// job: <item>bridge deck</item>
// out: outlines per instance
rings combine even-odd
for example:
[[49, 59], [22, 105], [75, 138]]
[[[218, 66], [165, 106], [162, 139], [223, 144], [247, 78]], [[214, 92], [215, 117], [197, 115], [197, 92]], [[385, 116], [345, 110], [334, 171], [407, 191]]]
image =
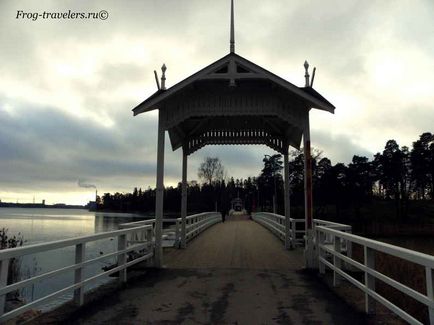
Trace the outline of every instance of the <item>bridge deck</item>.
[[[364, 316], [355, 312], [319, 282], [302, 271], [302, 250], [285, 251], [282, 243], [263, 227], [249, 220], [237, 220], [215, 225], [193, 240], [185, 250], [167, 250], [165, 256], [165, 268], [161, 270], [147, 270], [145, 274], [129, 280], [127, 287], [123, 290], [94, 301], [75, 313], [64, 323], [97, 324], [119, 323], [126, 324], [348, 324], [364, 324]], [[53, 313], [47, 321], [56, 322], [61, 320], [61, 315]], [[42, 318], [39, 323], [44, 323], [47, 319]]]
[[191, 242], [186, 250], [170, 250], [165, 256], [164, 264], [169, 268], [237, 268], [254, 269], [277, 270], [297, 270], [303, 268], [303, 261], [302, 250], [285, 251], [281, 242], [270, 232], [255, 222], [248, 220], [228, 220], [227, 222], [218, 224], [209, 229]]

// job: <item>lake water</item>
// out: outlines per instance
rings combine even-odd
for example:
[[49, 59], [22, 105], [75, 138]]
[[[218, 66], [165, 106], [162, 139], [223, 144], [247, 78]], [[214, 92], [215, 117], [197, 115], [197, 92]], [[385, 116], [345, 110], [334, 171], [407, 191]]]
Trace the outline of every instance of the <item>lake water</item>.
[[[117, 213], [91, 212], [83, 209], [0, 208], [0, 228], [7, 228], [9, 237], [20, 233], [25, 241], [24, 245], [28, 245], [81, 236], [118, 229], [118, 225], [122, 223], [143, 220], [145, 216], [133, 214]], [[75, 257], [75, 247], [71, 246], [67, 248], [21, 257], [21, 273], [23, 278], [42, 273], [72, 264]], [[73, 283], [74, 275], [72, 271], [38, 283], [21, 291], [21, 295], [29, 302]], [[117, 245], [117, 238], [109, 238], [86, 244], [86, 259], [98, 257], [101, 253], [112, 253]], [[90, 265], [84, 269], [85, 278], [102, 272], [102, 267], [115, 263], [113, 258]], [[56, 299], [50, 303], [45, 304], [42, 308], [44, 311], [72, 298], [72, 292]], [[88, 290], [110, 279], [102, 279], [102, 280], [89, 285], [84, 289]]]

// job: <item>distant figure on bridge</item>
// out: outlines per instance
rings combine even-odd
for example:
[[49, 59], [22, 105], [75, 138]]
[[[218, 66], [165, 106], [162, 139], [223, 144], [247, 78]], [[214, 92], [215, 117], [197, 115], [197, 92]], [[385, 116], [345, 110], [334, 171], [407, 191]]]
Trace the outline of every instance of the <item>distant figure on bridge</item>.
[[222, 217], [222, 222], [225, 222], [226, 216], [227, 214], [228, 216], [229, 209], [229, 205], [228, 198], [226, 192], [226, 191], [223, 192], [221, 196], [221, 202], [220, 206]]

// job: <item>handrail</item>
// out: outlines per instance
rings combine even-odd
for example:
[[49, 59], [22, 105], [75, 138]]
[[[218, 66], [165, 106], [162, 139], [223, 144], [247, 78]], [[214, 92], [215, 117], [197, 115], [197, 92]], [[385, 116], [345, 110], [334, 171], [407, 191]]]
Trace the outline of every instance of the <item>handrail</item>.
[[[252, 219], [262, 225], [268, 229], [280, 239], [285, 242], [286, 234], [286, 220], [285, 216], [267, 212], [258, 212], [256, 213], [252, 213]], [[299, 219], [289, 218], [290, 225], [289, 226], [289, 236], [290, 246], [294, 247], [298, 244], [302, 243], [305, 232], [304, 227], [302, 230], [298, 229], [297, 231], [297, 224], [306, 222], [304, 219]]]
[[[209, 227], [221, 221], [221, 213], [217, 212], [205, 212], [196, 214], [186, 217], [186, 242], [191, 240], [202, 232]], [[178, 218], [180, 226], [182, 221], [182, 220]], [[179, 231], [180, 236], [182, 231]]]
[[[201, 212], [203, 213], [194, 214], [186, 217], [186, 236], [185, 243], [191, 240], [203, 231], [209, 227], [221, 221], [221, 213], [217, 212]], [[174, 228], [163, 229], [165, 234], [174, 234], [175, 240], [174, 247], [179, 247], [182, 242], [182, 218], [173, 218], [171, 219], [162, 219], [163, 223], [175, 223]], [[154, 227], [155, 223], [155, 219], [148, 219], [146, 220], [139, 221], [128, 223], [120, 224], [119, 227], [122, 228], [128, 228], [137, 225], [141, 225], [150, 224]], [[131, 236], [128, 238], [129, 242], [141, 241], [137, 234], [134, 238]]]
[[74, 245], [81, 244], [92, 241], [123, 235], [136, 231], [150, 228], [142, 226], [126, 229], [116, 230], [107, 232], [103, 232], [91, 235], [87, 235], [83, 236], [66, 239], [51, 241], [47, 243], [40, 243], [24, 246], [0, 250], [0, 260], [8, 259], [20, 256], [32, 254], [50, 250], [62, 248]]
[[[357, 287], [365, 293], [365, 310], [367, 314], [372, 312], [375, 301], [380, 303], [403, 319], [411, 324], [422, 324], [419, 320], [394, 304], [376, 291], [375, 284], [375, 280], [379, 280], [425, 305], [428, 308], [430, 324], [434, 324], [434, 256], [389, 244], [355, 235], [339, 230], [325, 226], [321, 226], [317, 225], [315, 228], [317, 240], [319, 271], [324, 275], [326, 266], [333, 270], [333, 285], [339, 285], [341, 278], [345, 279]], [[376, 270], [375, 265], [375, 254], [378, 252], [384, 253], [425, 267], [425, 275], [426, 294], [423, 294], [390, 277]], [[343, 254], [341, 244], [342, 240], [346, 241], [350, 246], [354, 243], [362, 246], [364, 253], [364, 263], [359, 263], [347, 255]], [[346, 263], [359, 270], [365, 273], [364, 283], [359, 282], [349, 273], [344, 270], [342, 262]], [[325, 243], [326, 236], [332, 237], [332, 245]], [[331, 260], [327, 259], [327, 254], [331, 255]]]
[[313, 221], [314, 227], [317, 226], [326, 226], [329, 228], [333, 228], [341, 230], [347, 230], [351, 231], [352, 230], [352, 226], [345, 224], [338, 223], [330, 221], [319, 219], [314, 219]]
[[[144, 225], [136, 227], [100, 233], [73, 238], [1, 250], [0, 253], [0, 322], [10, 319], [30, 309], [69, 291], [74, 290], [74, 301], [79, 305], [84, 304], [84, 285], [100, 278], [114, 273], [119, 272], [119, 282], [127, 282], [126, 272], [128, 267], [143, 261], [151, 259], [154, 255], [152, 237], [152, 225]], [[32, 254], [50, 251], [71, 246], [75, 246], [75, 261], [66, 266], [31, 277], [11, 284], [7, 284], [8, 273], [9, 269], [9, 263], [12, 258], [18, 258], [22, 256]], [[31, 302], [7, 312], [4, 311], [6, 294], [16, 290], [38, 282], [64, 273], [70, 271], [75, 271], [74, 284], [63, 288]], [[86, 243], [113, 237], [118, 237], [117, 248], [115, 252], [104, 254], [98, 257], [91, 259], [85, 259]], [[84, 278], [84, 267], [104, 259], [117, 257], [117, 266], [110, 270], [105, 271], [89, 278]], [[142, 241], [137, 244], [132, 245], [128, 245], [126, 238], [128, 234], [143, 233]], [[139, 252], [140, 256], [128, 262], [126, 254], [133, 251]]]
[[[5, 321], [43, 303], [74, 289], [74, 300], [79, 305], [84, 304], [84, 285], [101, 277], [118, 272], [120, 282], [126, 282], [126, 268], [142, 261], [151, 259], [154, 255], [155, 233], [154, 235], [155, 219], [148, 219], [134, 222], [120, 224], [118, 230], [54, 241], [7, 249], [0, 251], [0, 322]], [[75, 262], [66, 266], [37, 275], [11, 284], [7, 284], [9, 259], [63, 248], [75, 245]], [[4, 311], [6, 294], [49, 278], [71, 271], [75, 272], [74, 284], [63, 288], [36, 300], [5, 313]], [[186, 241], [189, 241], [211, 226], [221, 221], [221, 214], [216, 212], [205, 212], [186, 217]], [[112, 237], [118, 237], [118, 246], [115, 252], [104, 254], [95, 258], [85, 260], [86, 243]], [[118, 266], [97, 275], [84, 279], [84, 267], [102, 260], [117, 257]], [[166, 229], [166, 233], [175, 231], [175, 240], [178, 245], [181, 241], [181, 218], [162, 219], [162, 223], [175, 223], [175, 229]], [[143, 252], [142, 256], [127, 262], [127, 253], [133, 251]]]

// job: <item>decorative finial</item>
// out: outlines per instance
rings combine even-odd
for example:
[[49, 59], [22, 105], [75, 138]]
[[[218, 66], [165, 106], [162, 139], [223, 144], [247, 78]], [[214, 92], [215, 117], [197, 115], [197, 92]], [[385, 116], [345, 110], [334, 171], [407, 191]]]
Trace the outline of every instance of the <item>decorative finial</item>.
[[154, 70], [154, 74], [156, 83], [157, 85], [157, 89], [160, 90], [161, 88], [160, 89], [160, 84], [158, 78], [157, 72]]
[[166, 90], [165, 82], [166, 80], [165, 73], [167, 69], [166, 64], [165, 66], [164, 62], [161, 68], [162, 72], [161, 83], [161, 88], [162, 90]]
[[233, 0], [231, 0], [231, 20], [230, 37], [230, 53], [235, 53], [235, 48], [234, 31], [234, 4]]
[[308, 70], [309, 66], [309, 65], [306, 59], [304, 63], [305, 73], [305, 87], [309, 87], [309, 80], [310, 78]]

